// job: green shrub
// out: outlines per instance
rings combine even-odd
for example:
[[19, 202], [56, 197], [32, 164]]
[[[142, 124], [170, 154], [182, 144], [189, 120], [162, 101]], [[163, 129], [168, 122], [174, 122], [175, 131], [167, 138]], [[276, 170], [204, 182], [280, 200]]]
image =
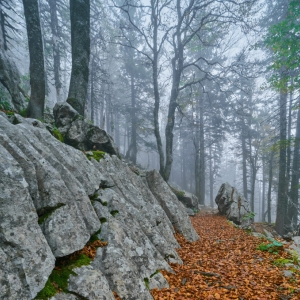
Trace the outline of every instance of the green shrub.
[[271, 243], [267, 244], [266, 243], [262, 243], [255, 249], [262, 251], [266, 251], [270, 253], [278, 254], [278, 251], [282, 249], [283, 245], [283, 244], [273, 239], [268, 239], [271, 240]]

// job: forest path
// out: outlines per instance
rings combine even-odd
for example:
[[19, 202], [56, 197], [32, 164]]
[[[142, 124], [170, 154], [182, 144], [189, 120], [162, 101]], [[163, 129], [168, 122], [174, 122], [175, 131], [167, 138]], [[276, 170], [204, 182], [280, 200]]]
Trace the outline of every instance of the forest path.
[[243, 230], [236, 228], [228, 222], [225, 217], [207, 213], [203, 213], [191, 218], [193, 224], [200, 237], [200, 241], [189, 243], [178, 233], [176, 237], [182, 248], [177, 250], [185, 264], [181, 265], [171, 264], [176, 274], [162, 271], [170, 285], [170, 289], [153, 290], [152, 294], [155, 300], [208, 299], [234, 299], [241, 300], [258, 299], [262, 300], [271, 299], [300, 299], [300, 271], [294, 272], [294, 276], [286, 277], [283, 272], [289, 267], [274, 265], [274, 261], [281, 262], [282, 258], [287, 259], [292, 257], [286, 251], [282, 250], [277, 254], [261, 251], [256, 249], [264, 240], [255, 237]]

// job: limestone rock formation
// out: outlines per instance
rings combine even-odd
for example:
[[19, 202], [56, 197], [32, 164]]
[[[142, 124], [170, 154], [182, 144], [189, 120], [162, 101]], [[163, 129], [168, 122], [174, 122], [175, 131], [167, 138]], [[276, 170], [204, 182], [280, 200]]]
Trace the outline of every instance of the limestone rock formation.
[[219, 214], [226, 215], [227, 219], [233, 222], [238, 225], [245, 227], [249, 226], [251, 224], [252, 220], [251, 212], [249, 203], [242, 194], [241, 194], [233, 187], [227, 183], [223, 183], [221, 186], [215, 199], [215, 201], [218, 206]]
[[[98, 238], [108, 242], [107, 246], [98, 249], [96, 255], [90, 264], [73, 268], [64, 292], [51, 296], [51, 300], [106, 299], [113, 299], [113, 290], [123, 299], [152, 299], [149, 289], [168, 287], [168, 283], [159, 271], [163, 269], [173, 272], [168, 262], [183, 263], [175, 250], [180, 247], [174, 236], [175, 228], [191, 242], [199, 238], [193, 228], [183, 205], [178, 200], [157, 172], [150, 172], [138, 175], [124, 162], [116, 156], [105, 155], [99, 162], [82, 152], [59, 141], [47, 131], [46, 126], [38, 120], [25, 119], [18, 115], [13, 118], [13, 124], [0, 113], [0, 299], [33, 299], [43, 288], [55, 265], [55, 258], [64, 257], [83, 248], [95, 232]], [[57, 116], [63, 133], [77, 113], [65, 105], [63, 109], [58, 109]], [[69, 112], [63, 117], [64, 108]]]
[[[9, 152], [0, 144], [0, 148], [0, 246], [0, 298], [5, 300], [16, 299], [31, 299], [35, 297], [38, 291], [43, 288], [54, 266], [54, 257], [48, 244], [38, 224], [38, 217], [30, 195], [24, 173], [20, 165]], [[5, 137], [5, 133], [0, 131], [0, 135]]]
[[98, 150], [106, 152], [112, 154], [118, 155], [118, 151], [116, 146], [113, 140], [110, 135], [103, 130], [98, 127], [83, 120], [82, 116], [80, 116], [78, 112], [71, 107], [66, 101], [62, 103], [57, 103], [54, 108], [53, 113], [54, 111], [55, 124], [64, 137], [64, 142], [78, 149], [86, 151], [91, 150]]
[[161, 206], [164, 210], [169, 218], [172, 224], [175, 228], [180, 233], [189, 241], [195, 241], [199, 239], [199, 238], [193, 227], [183, 204], [179, 201], [175, 195], [170, 189], [168, 185], [156, 170], [147, 172], [147, 181], [150, 189], [154, 195], [158, 200]]

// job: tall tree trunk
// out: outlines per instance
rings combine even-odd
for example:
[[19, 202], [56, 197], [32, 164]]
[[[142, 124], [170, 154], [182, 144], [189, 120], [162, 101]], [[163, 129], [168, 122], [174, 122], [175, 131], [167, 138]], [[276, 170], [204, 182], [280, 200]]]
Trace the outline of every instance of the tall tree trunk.
[[246, 200], [248, 200], [248, 193], [247, 174], [247, 158], [246, 139], [246, 127], [243, 119], [242, 124], [242, 131], [241, 135], [242, 145], [242, 162], [243, 180], [243, 193]]
[[60, 61], [59, 37], [59, 28], [57, 14], [57, 0], [48, 0], [48, 1], [50, 8], [50, 18], [51, 16], [50, 24], [52, 35], [53, 56], [54, 62], [54, 79], [56, 91], [56, 98], [57, 102], [61, 102], [61, 91], [62, 85], [61, 81], [60, 66], [61, 62]]
[[265, 222], [265, 186], [266, 188], [265, 171], [266, 171], [265, 168], [266, 168], [265, 163], [266, 163], [265, 161], [265, 157], [263, 157], [262, 160], [262, 168], [263, 166], [262, 173], [262, 212], [261, 216], [262, 222]]
[[210, 158], [209, 163], [209, 172], [210, 176], [209, 174], [210, 184], [210, 205], [213, 209], [214, 205], [213, 196], [213, 187], [214, 183], [213, 172], [213, 167], [212, 150], [212, 145], [210, 145], [209, 150], [209, 154]]
[[24, 11], [26, 23], [27, 31], [29, 52], [30, 58], [30, 77], [31, 95], [28, 106], [27, 112], [27, 116], [33, 118], [42, 118], [44, 113], [45, 91], [45, 80], [44, 59], [42, 37], [39, 15], [38, 4], [38, 0], [23, 0]]
[[135, 92], [134, 77], [132, 73], [131, 75], [131, 145], [130, 158], [133, 163], [136, 164], [137, 158], [137, 128], [136, 109], [136, 101]]
[[205, 153], [204, 132], [204, 94], [202, 98], [201, 96], [200, 104], [200, 108], [199, 129], [199, 143], [200, 141], [199, 162], [200, 168], [199, 172], [200, 172], [199, 176], [200, 184], [199, 189], [200, 187], [199, 196], [200, 196], [199, 201], [200, 205], [204, 205], [205, 203]]
[[286, 179], [286, 192], [288, 195], [290, 181], [291, 163], [291, 135], [292, 117], [292, 102], [293, 98], [292, 96], [292, 92], [290, 92], [289, 97], [288, 117], [287, 140], [288, 138], [287, 149], [287, 154]]
[[299, 158], [300, 152], [299, 154], [300, 146], [300, 111], [298, 108], [297, 119], [296, 137], [295, 141], [293, 159], [291, 182], [291, 187], [289, 195], [290, 196], [290, 200], [288, 208], [288, 214], [287, 218], [288, 218], [287, 224], [289, 225], [289, 229], [293, 231], [297, 225], [297, 220], [299, 212], [299, 205], [298, 200], [299, 192], [299, 175], [300, 177], [299, 171], [300, 163]]
[[279, 162], [279, 170], [278, 191], [277, 210], [275, 228], [278, 233], [282, 235], [286, 233], [285, 223], [287, 211], [287, 205], [286, 182], [286, 146], [285, 146], [287, 134], [286, 114], [287, 94], [285, 90], [280, 91], [280, 99], [279, 103], [280, 111], [280, 137], [279, 141], [280, 145]]
[[160, 97], [158, 79], [158, 72], [159, 74], [158, 65], [159, 58], [158, 35], [158, 21], [159, 23], [157, 12], [158, 14], [158, 5], [159, 1], [151, 0], [151, 17], [153, 28], [153, 37], [152, 41], [153, 45], [153, 52], [152, 69], [153, 71], [152, 76], [153, 80], [154, 98], [155, 103], [154, 104], [154, 112], [153, 110], [154, 118], [154, 133], [156, 140], [157, 148], [159, 156], [159, 163], [160, 173], [164, 178], [164, 169], [165, 159], [160, 131], [159, 124]]
[[267, 204], [268, 224], [269, 223], [271, 223], [271, 196], [273, 180], [273, 166], [274, 152], [272, 151], [270, 156], [269, 163], [269, 170], [268, 187]]
[[84, 117], [84, 113], [87, 91], [89, 72], [90, 48], [90, 0], [70, 0], [71, 35], [72, 55], [72, 67], [69, 92], [67, 102]]
[[90, 74], [90, 85], [91, 93], [90, 91], [91, 99], [91, 121], [94, 123], [92, 124], [96, 124], [95, 121], [95, 101], [96, 103], [95, 94], [95, 79], [94, 62], [94, 57], [92, 60]]

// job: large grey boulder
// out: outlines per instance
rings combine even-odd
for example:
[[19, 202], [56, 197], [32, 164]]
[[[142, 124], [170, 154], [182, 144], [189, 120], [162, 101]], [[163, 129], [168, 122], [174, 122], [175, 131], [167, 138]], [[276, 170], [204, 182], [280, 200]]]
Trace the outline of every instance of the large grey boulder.
[[61, 103], [57, 103], [53, 110], [55, 120], [55, 124], [59, 131], [63, 134], [65, 143], [74, 147], [78, 149], [86, 151], [93, 150], [98, 150], [106, 152], [112, 154], [118, 155], [118, 151], [116, 146], [113, 140], [110, 135], [103, 130], [98, 127], [83, 120], [83, 117], [66, 102]]
[[182, 263], [175, 249], [180, 247], [173, 235], [175, 231], [166, 213], [163, 208], [145, 184], [142, 178], [136, 174], [123, 162], [115, 156], [110, 157], [106, 154], [105, 158], [100, 161], [99, 166], [102, 174], [116, 185], [111, 188], [121, 197], [125, 199], [128, 204], [128, 210], [139, 224], [141, 229], [155, 246], [163, 257], [174, 263]]
[[175, 229], [185, 237], [189, 241], [195, 241], [199, 239], [199, 237], [192, 225], [188, 215], [183, 204], [179, 201], [168, 185], [157, 171], [155, 170], [147, 172], [147, 181], [150, 189], [166, 213], [171, 222]]
[[242, 227], [246, 227], [250, 225], [252, 221], [250, 205], [243, 195], [238, 192], [236, 188], [233, 187], [227, 183], [223, 183], [221, 186], [215, 199], [215, 201], [218, 206], [219, 213], [222, 215], [226, 215], [227, 219], [233, 222], [238, 225], [241, 225]]
[[25, 179], [24, 173], [20, 166], [11, 154], [0, 144], [0, 244], [0, 299], [32, 299], [43, 287], [54, 266], [55, 259], [38, 224], [38, 217], [28, 190], [29, 185]]
[[85, 298], [83, 299], [96, 300], [116, 300], [112, 292], [109, 287], [107, 280], [99, 270], [95, 270], [92, 266], [84, 266], [79, 268], [75, 268], [73, 271], [77, 275], [70, 275], [68, 283], [68, 291], [73, 292], [77, 295]]
[[[27, 180], [34, 204], [40, 219], [42, 230], [55, 256], [59, 257], [67, 255], [84, 247], [90, 236], [100, 228], [100, 223], [87, 194], [92, 194], [99, 187], [102, 177], [94, 178], [99, 172], [94, 167], [86, 158], [84, 154], [77, 150], [69, 147], [57, 141], [50, 133], [43, 129], [26, 122], [17, 125], [13, 125], [0, 116], [0, 133], [5, 131], [9, 141], [0, 135], [0, 140], [5, 148], [9, 151], [24, 170], [25, 179]], [[95, 176], [89, 176], [84, 181], [83, 176], [76, 173], [84, 175], [89, 171]]]

